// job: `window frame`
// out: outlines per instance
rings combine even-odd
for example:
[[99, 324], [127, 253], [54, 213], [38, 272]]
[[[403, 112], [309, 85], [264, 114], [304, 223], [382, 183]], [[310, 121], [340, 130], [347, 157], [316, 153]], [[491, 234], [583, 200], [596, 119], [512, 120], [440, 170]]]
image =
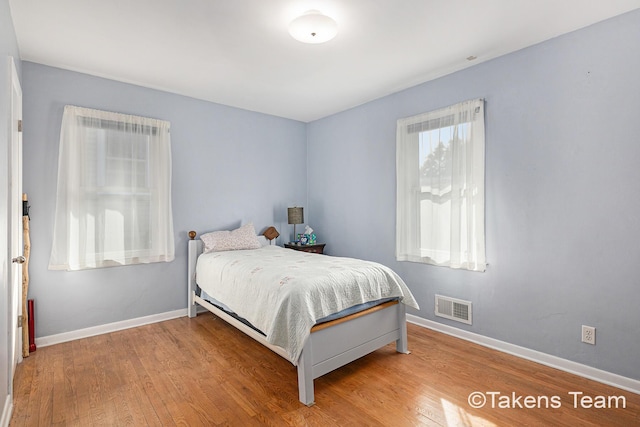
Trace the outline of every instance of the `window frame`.
[[67, 105], [65, 109], [61, 128], [54, 240], [49, 265], [52, 270], [75, 270], [155, 262], [172, 261], [175, 255], [171, 197], [171, 166], [170, 123], [166, 121]]
[[[474, 99], [415, 116], [399, 119], [397, 123], [397, 144], [396, 163], [397, 185], [396, 250], [396, 260], [409, 261], [485, 272], [486, 266], [484, 216], [484, 161], [485, 157], [484, 118], [484, 99]], [[419, 145], [423, 143], [422, 137], [428, 132], [436, 132], [451, 127], [449, 140], [452, 162], [449, 172], [449, 189], [434, 189], [432, 181], [427, 189], [423, 184], [422, 163], [428, 157]], [[427, 227], [440, 233], [445, 237], [433, 237], [433, 232], [425, 245], [425, 207], [423, 202], [428, 200], [433, 202], [428, 208], [434, 216], [447, 215]], [[443, 206], [439, 210], [437, 201], [449, 201], [449, 207]], [[436, 147], [444, 142], [438, 137]], [[446, 213], [446, 209], [451, 209], [451, 214]], [[461, 131], [463, 125], [465, 132]]]

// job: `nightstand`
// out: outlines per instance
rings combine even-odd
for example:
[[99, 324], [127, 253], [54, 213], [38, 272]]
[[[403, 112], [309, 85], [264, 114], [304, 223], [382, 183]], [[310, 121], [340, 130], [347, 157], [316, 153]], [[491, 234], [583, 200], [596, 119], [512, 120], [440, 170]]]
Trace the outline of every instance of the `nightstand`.
[[325, 244], [314, 244], [300, 245], [285, 243], [284, 246], [286, 248], [310, 253], [314, 253], [323, 254], [323, 249], [324, 251]]

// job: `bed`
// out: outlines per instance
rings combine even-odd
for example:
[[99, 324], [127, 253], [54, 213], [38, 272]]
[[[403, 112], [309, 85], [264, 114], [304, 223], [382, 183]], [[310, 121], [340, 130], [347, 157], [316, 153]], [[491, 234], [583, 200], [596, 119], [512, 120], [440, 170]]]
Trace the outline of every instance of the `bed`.
[[[390, 269], [379, 264], [366, 261], [301, 252], [274, 246], [263, 236], [256, 236], [249, 249], [239, 250], [210, 250], [206, 238], [210, 232], [195, 240], [196, 233], [191, 231], [188, 247], [188, 316], [194, 318], [200, 305], [297, 366], [299, 401], [308, 406], [315, 404], [313, 380], [395, 341], [397, 352], [408, 354], [405, 312], [405, 305], [419, 308], [403, 281]], [[346, 285], [345, 296], [333, 296], [341, 293], [335, 283], [347, 280], [359, 283]], [[329, 289], [324, 283], [328, 276], [334, 282]], [[352, 279], [342, 279], [345, 274]], [[263, 307], [275, 307], [268, 310]]]

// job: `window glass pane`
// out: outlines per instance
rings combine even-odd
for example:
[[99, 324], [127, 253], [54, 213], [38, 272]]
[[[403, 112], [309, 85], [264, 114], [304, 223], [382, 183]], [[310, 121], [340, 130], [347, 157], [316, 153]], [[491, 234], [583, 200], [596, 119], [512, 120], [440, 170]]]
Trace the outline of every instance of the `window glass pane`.
[[87, 229], [96, 235], [91, 241], [104, 241], [104, 253], [112, 258], [125, 251], [143, 251], [150, 248], [150, 201], [148, 185], [149, 155], [149, 136], [140, 134], [126, 135], [124, 127], [109, 126], [105, 128], [91, 127], [86, 129], [84, 181], [90, 208], [89, 214], [104, 227], [96, 227], [93, 220]]
[[421, 191], [426, 192], [432, 192], [435, 194], [441, 194], [450, 190], [451, 184], [451, 149], [452, 127], [446, 127], [448, 128], [436, 129], [426, 132], [419, 133], [419, 155], [420, 181]]

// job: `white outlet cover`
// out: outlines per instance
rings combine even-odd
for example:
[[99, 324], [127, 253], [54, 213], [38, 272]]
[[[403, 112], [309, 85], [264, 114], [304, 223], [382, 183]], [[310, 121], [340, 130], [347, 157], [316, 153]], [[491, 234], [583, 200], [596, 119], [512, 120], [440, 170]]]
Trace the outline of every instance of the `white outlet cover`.
[[596, 328], [590, 326], [582, 325], [582, 342], [587, 343], [593, 345], [595, 345], [596, 341]]

